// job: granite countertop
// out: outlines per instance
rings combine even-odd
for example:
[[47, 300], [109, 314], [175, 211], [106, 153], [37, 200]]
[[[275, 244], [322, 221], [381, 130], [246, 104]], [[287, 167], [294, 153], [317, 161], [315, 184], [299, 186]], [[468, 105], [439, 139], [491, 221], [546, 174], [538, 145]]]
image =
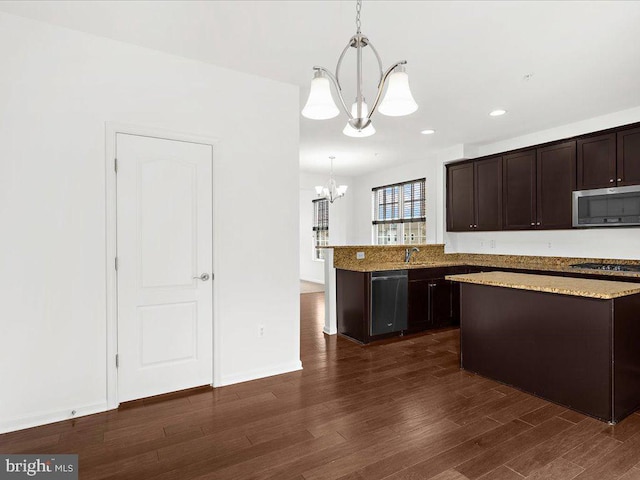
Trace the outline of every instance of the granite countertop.
[[497, 261], [493, 262], [489, 261], [466, 261], [454, 260], [450, 261], [445, 260], [441, 261], [413, 262], [408, 263], [402, 262], [390, 262], [351, 264], [348, 268], [340, 267], [336, 267], [353, 271], [366, 272], [393, 270], [446, 267], [457, 266], [469, 266], [516, 269], [545, 271], [556, 272], [567, 272], [618, 277], [628, 277], [640, 279], [640, 272], [601, 270], [574, 267], [544, 263], [533, 263], [521, 264]]
[[416, 262], [409, 262], [411, 263], [401, 262], [389, 262], [371, 263], [353, 264], [348, 266], [348, 268], [342, 267], [335, 267], [342, 269], [361, 272], [367, 272], [410, 269], [431, 268], [468, 265], [468, 263], [457, 261], [438, 261]]
[[[572, 264], [591, 263], [613, 263], [640, 266], [640, 260], [607, 259], [541, 256], [534, 256], [493, 254], [445, 253], [445, 244], [426, 244], [417, 246], [420, 250], [412, 253], [411, 261], [407, 263], [403, 261], [406, 249], [415, 247], [411, 245], [369, 246], [333, 246], [333, 252], [334, 268], [362, 272], [367, 272], [409, 269], [417, 269], [460, 266], [483, 267], [494, 269], [512, 269], [608, 276], [615, 278], [631, 278], [640, 280], [640, 272], [634, 272], [577, 268], [570, 267]], [[360, 260], [357, 254], [362, 254], [365, 258]]]
[[610, 299], [640, 293], [640, 284], [611, 281], [541, 275], [537, 275], [495, 271], [495, 272], [478, 273], [446, 276], [446, 279], [458, 282], [534, 291], [586, 297], [600, 299]]

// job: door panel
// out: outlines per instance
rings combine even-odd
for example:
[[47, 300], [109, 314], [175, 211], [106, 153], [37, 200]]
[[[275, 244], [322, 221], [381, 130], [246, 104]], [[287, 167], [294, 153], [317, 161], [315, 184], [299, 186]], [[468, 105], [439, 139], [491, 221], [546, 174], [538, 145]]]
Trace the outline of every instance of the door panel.
[[502, 157], [495, 158], [474, 162], [475, 168], [475, 199], [476, 219], [477, 230], [494, 231], [502, 229]]
[[474, 163], [469, 163], [461, 165], [452, 165], [447, 168], [448, 177], [447, 180], [448, 204], [448, 210], [447, 214], [449, 231], [472, 231], [475, 220], [474, 209]]
[[197, 305], [195, 301], [190, 303], [167, 305], [159, 305], [140, 308], [141, 320], [141, 367], [197, 358]]
[[120, 402], [212, 383], [212, 280], [194, 279], [204, 273], [212, 276], [212, 146], [132, 135], [117, 134], [118, 174], [117, 179], [118, 319], [118, 390]]
[[607, 188], [615, 185], [616, 175], [616, 138], [615, 134], [608, 134], [577, 140], [577, 189], [580, 190], [602, 188]]
[[572, 193], [576, 185], [576, 176], [575, 172], [576, 160], [576, 141], [571, 141], [537, 149], [537, 219], [536, 224], [537, 228], [549, 229], [572, 228]]
[[618, 186], [636, 185], [640, 184], [640, 128], [637, 128], [617, 133], [618, 144], [617, 155], [617, 172]]
[[[161, 159], [138, 163], [138, 190], [140, 210], [137, 228], [140, 234], [139, 256], [140, 264], [141, 286], [145, 288], [179, 286], [193, 286], [192, 272], [197, 271], [197, 246], [193, 244], [197, 236], [197, 219], [191, 214], [193, 206], [197, 203], [197, 170], [194, 164], [176, 162], [171, 159]], [[170, 237], [166, 236], [166, 229], [169, 224], [173, 227]]]
[[408, 331], [411, 333], [422, 331], [430, 327], [429, 294], [429, 280], [411, 280], [411, 274], [415, 271], [410, 269], [409, 273], [410, 279], [408, 283]]
[[503, 181], [504, 229], [528, 229], [535, 228], [536, 184], [536, 150], [529, 150], [517, 153], [503, 156]]

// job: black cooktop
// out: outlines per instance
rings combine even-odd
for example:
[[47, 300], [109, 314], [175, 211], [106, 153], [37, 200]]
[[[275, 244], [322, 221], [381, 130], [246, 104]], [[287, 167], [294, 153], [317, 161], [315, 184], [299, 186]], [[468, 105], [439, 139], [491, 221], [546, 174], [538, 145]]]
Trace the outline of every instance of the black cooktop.
[[590, 263], [584, 263], [580, 264], [574, 264], [570, 267], [577, 268], [591, 269], [611, 271], [630, 272], [640, 272], [640, 265], [616, 264]]

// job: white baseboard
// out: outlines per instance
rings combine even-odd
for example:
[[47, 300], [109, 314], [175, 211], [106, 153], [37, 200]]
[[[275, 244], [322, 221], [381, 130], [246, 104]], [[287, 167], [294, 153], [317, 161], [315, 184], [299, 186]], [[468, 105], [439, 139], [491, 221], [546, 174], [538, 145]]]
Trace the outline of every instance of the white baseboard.
[[[106, 402], [98, 404], [90, 405], [81, 407], [77, 407], [60, 411], [41, 413], [25, 417], [18, 418], [10, 420], [4, 420], [0, 421], [0, 434], [48, 424], [80, 417], [110, 410]], [[75, 415], [70, 413], [75, 408]]]
[[324, 278], [320, 279], [316, 278], [308, 278], [300, 277], [300, 280], [304, 281], [308, 281], [308, 282], [320, 284], [325, 285]]
[[222, 375], [221, 381], [220, 385], [215, 386], [224, 386], [263, 378], [292, 372], [302, 370], [302, 364], [300, 360], [289, 363], [278, 365], [262, 369], [258, 369], [236, 374], [228, 375]]
[[326, 325], [323, 329], [323, 333], [327, 334], [328, 335], [336, 335], [337, 333], [337, 328], [335, 328], [327, 329]]

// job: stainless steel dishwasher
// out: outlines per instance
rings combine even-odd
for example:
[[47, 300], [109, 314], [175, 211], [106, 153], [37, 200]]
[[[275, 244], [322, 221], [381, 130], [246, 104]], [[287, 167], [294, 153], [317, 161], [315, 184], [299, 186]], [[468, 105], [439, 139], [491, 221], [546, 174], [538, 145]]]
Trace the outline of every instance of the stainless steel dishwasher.
[[372, 272], [371, 277], [371, 311], [370, 336], [401, 331], [407, 329], [407, 306], [408, 274], [407, 270], [394, 270], [390, 271], [384, 271]]

